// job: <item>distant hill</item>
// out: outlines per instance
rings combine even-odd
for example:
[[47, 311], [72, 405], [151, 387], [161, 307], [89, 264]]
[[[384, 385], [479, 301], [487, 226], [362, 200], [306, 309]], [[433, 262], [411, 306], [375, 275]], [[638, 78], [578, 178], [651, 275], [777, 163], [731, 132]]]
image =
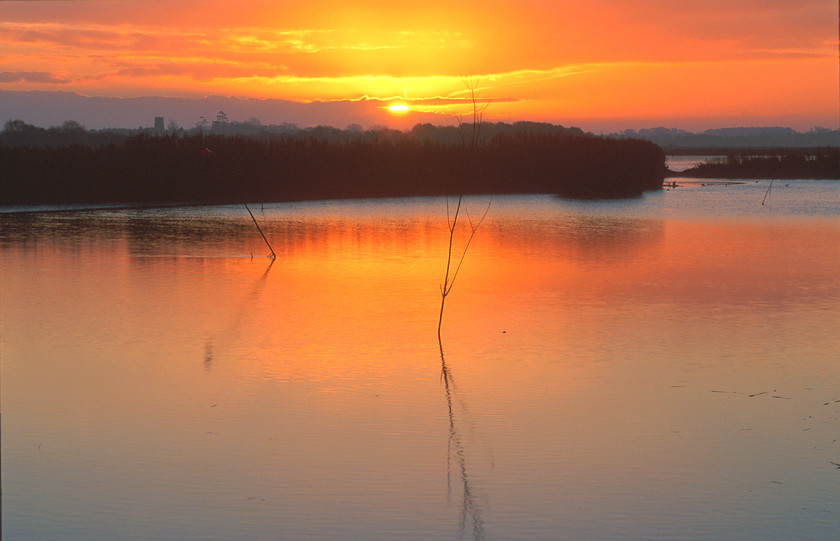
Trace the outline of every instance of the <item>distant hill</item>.
[[197, 98], [146, 97], [126, 98], [88, 97], [72, 92], [26, 92], [0, 91], [0, 124], [13, 120], [21, 120], [40, 127], [58, 126], [67, 121], [74, 121], [89, 129], [103, 129], [107, 128], [134, 129], [153, 126], [155, 117], [163, 116], [168, 127], [171, 123], [188, 130], [205, 121], [212, 122], [221, 110], [233, 121], [257, 120], [275, 124], [286, 123], [304, 126], [333, 125], [336, 118], [345, 119], [344, 127], [348, 124], [373, 125], [380, 102], [369, 101], [353, 102], [320, 102], [302, 103], [278, 99], [242, 99], [233, 97], [213, 96]]
[[[220, 96], [197, 98], [143, 97], [131, 98], [86, 97], [72, 92], [26, 92], [0, 91], [0, 126], [15, 119], [41, 128], [58, 127], [70, 120], [89, 130], [140, 130], [152, 127], [156, 117], [164, 117], [166, 129], [179, 128], [189, 131], [202, 124], [212, 129], [218, 114], [223, 111], [230, 121], [216, 127], [216, 133], [253, 132], [261, 126], [273, 126], [275, 131], [289, 128], [325, 126], [343, 129], [373, 127], [379, 123], [382, 102], [374, 100], [302, 103], [278, 99], [244, 99]], [[691, 151], [700, 153], [716, 149], [807, 147], [840, 146], [840, 130], [814, 128], [807, 132], [798, 132], [788, 127], [750, 127], [711, 129], [701, 133], [693, 133], [676, 128], [658, 128], [630, 130], [607, 135], [612, 138], [643, 139], [657, 144], [670, 153]], [[420, 126], [427, 126], [429, 122], [441, 122], [439, 117], [414, 113], [411, 118]], [[533, 127], [543, 131], [548, 124], [533, 123]]]
[[703, 153], [716, 149], [777, 148], [807, 148], [840, 146], [840, 130], [832, 130], [824, 128], [814, 128], [806, 132], [799, 132], [787, 127], [745, 127], [710, 129], [700, 133], [693, 133], [677, 129], [660, 127], [651, 129], [629, 130], [612, 135], [618, 137], [644, 139], [655, 143], [670, 153], [678, 151], [693, 150]]

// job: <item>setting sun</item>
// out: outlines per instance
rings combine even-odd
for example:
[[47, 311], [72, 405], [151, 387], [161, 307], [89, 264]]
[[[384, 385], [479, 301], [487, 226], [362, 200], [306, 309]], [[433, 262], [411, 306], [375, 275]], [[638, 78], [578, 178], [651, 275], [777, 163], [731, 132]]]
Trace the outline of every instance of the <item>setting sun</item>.
[[407, 112], [409, 111], [409, 107], [407, 105], [403, 104], [393, 104], [395, 105], [390, 105], [388, 108], [390, 112], [397, 113], [402, 113]]

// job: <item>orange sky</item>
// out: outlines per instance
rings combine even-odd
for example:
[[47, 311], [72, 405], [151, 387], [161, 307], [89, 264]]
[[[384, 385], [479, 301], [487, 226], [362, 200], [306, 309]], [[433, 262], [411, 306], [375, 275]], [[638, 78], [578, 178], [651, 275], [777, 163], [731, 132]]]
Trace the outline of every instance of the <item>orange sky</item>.
[[833, 0], [589, 0], [585, 2], [563, 0], [382, 2], [227, 0], [0, 1], [0, 90], [64, 90], [91, 96], [229, 96], [314, 101], [375, 99], [386, 105], [397, 100], [410, 106], [410, 111], [399, 116], [382, 109], [382, 124], [409, 126], [419, 120], [448, 124], [455, 114], [466, 113], [464, 76], [472, 76], [480, 98], [492, 100], [487, 120], [540, 120], [597, 130], [598, 126], [637, 128], [664, 125], [689, 129], [743, 125], [785, 125], [804, 130], [816, 125], [838, 128], [838, 4]]

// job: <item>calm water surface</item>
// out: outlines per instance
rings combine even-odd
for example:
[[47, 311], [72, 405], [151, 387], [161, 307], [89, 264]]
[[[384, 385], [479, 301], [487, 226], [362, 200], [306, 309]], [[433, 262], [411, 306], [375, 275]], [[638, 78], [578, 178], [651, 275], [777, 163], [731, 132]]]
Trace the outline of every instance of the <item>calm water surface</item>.
[[[278, 257], [272, 266], [265, 256], [268, 250], [242, 207], [0, 214], [2, 390], [2, 534], [8, 540], [273, 539], [834, 539], [840, 523], [840, 183], [777, 180], [763, 206], [768, 181], [729, 185], [689, 185], [625, 202], [572, 202], [550, 197], [497, 197], [472, 243], [447, 304], [440, 345], [436, 331], [448, 236], [444, 198], [252, 206]], [[467, 199], [469, 214], [480, 216], [487, 199]], [[455, 245], [462, 247], [468, 231], [458, 227]]]
[[680, 172], [690, 168], [695, 167], [703, 163], [716, 159], [726, 158], [725, 156], [719, 155], [668, 155], [666, 158], [666, 165], [671, 171]]

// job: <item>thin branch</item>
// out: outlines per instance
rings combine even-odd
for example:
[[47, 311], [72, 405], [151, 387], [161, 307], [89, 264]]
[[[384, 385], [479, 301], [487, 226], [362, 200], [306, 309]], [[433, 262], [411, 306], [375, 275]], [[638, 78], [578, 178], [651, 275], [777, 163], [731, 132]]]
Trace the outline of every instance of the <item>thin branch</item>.
[[452, 271], [452, 256], [454, 241], [454, 235], [462, 203], [463, 195], [460, 194], [450, 226], [449, 246], [447, 253], [447, 263], [444, 281], [440, 287], [441, 295], [441, 304], [439, 316], [438, 333], [439, 342], [441, 338], [442, 321], [446, 299], [451, 291], [469, 248], [472, 240], [476, 232], [483, 222], [487, 215], [493, 199], [491, 195], [481, 219], [474, 223], [468, 212], [466, 212], [470, 226], [470, 234], [465, 245], [454, 271], [450, 279], [450, 274]]
[[[438, 338], [441, 339], [441, 330], [446, 298], [451, 291], [476, 231], [483, 222], [486, 217], [492, 202], [492, 195], [480, 220], [474, 222], [468, 211], [465, 210], [470, 229], [469, 236], [451, 278], [450, 274], [452, 270], [452, 256], [454, 237], [463, 197], [462, 193], [459, 198], [453, 214], [450, 209], [449, 198], [446, 199], [447, 211], [447, 221], [449, 229], [449, 241], [446, 270], [443, 284], [440, 285], [441, 301], [438, 328]], [[471, 76], [461, 78], [467, 88], [473, 111], [470, 142], [468, 147], [462, 117], [455, 115], [458, 126], [458, 131], [461, 142], [463, 148], [470, 151], [465, 154], [471, 165], [475, 157], [474, 151], [478, 143], [484, 113], [489, 105], [488, 101], [480, 108], [476, 94], [477, 84]]]
[[771, 179], [771, 181], [766, 192], [765, 193], [764, 197], [761, 203], [763, 207], [764, 204], [765, 206], [765, 202], [770, 194], [772, 188], [773, 182], [774, 179]]
[[459, 261], [449, 285], [449, 287], [446, 292], [447, 296], [451, 290], [465, 257], [471, 242], [476, 232], [488, 214], [490, 206], [492, 202], [492, 194], [486, 208], [480, 220], [475, 225], [474, 226], [468, 212], [467, 216], [470, 223], [471, 231]]
[[445, 301], [451, 287], [449, 280], [449, 276], [450, 272], [455, 228], [457, 222], [463, 195], [459, 196], [457, 205], [454, 213], [454, 217], [450, 222], [449, 217], [449, 200], [447, 196], [447, 218], [449, 222], [449, 245], [447, 254], [447, 262], [444, 282], [441, 286], [441, 304], [439, 316], [438, 333], [439, 343], [441, 339], [441, 330], [443, 314], [444, 313]]
[[273, 261], [276, 257], [276, 255], [268, 240], [263, 232], [260, 227], [253, 214], [247, 204], [243, 202], [243, 204], [251, 217], [258, 231], [262, 237], [268, 247], [270, 251], [270, 255], [268, 257]]
[[[445, 278], [443, 286], [443, 296], [448, 295], [448, 290], [451, 289], [451, 285], [447, 287], [450, 283], [449, 278], [451, 265], [452, 251], [454, 239], [454, 234], [460, 210], [463, 195], [460, 195], [458, 201], [454, 215], [454, 219], [450, 222], [449, 229], [450, 233], [449, 240], [449, 245]], [[448, 205], [448, 197], [447, 199], [447, 207]]]

